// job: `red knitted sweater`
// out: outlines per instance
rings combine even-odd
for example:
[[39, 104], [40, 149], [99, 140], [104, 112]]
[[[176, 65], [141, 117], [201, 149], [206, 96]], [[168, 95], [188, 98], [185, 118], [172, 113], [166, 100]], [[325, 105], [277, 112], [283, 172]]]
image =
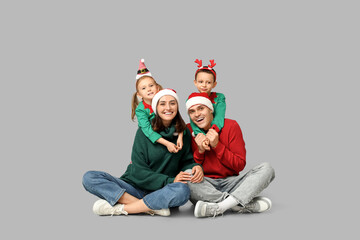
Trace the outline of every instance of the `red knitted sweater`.
[[[244, 168], [246, 164], [246, 154], [245, 143], [243, 139], [242, 132], [239, 125], [235, 120], [227, 119], [225, 117], [224, 126], [219, 134], [219, 142], [216, 148], [211, 148], [211, 151], [206, 151], [202, 154], [199, 153], [197, 145], [193, 136], [192, 139], [192, 149], [195, 162], [201, 164], [203, 167], [205, 177], [216, 178], [224, 178], [230, 176], [238, 175]], [[191, 132], [193, 132], [189, 123], [187, 126]]]

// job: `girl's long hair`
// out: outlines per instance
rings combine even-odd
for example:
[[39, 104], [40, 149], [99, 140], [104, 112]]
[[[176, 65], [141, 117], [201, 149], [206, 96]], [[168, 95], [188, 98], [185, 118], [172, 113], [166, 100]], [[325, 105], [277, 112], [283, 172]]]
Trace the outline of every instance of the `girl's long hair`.
[[131, 118], [133, 122], [134, 120], [136, 115], [135, 111], [139, 103], [139, 101], [137, 95], [138, 86], [141, 80], [145, 78], [146, 77], [151, 78], [155, 81], [154, 82], [158, 87], [158, 89], [159, 91], [163, 89], [161, 85], [157, 83], [153, 77], [149, 76], [144, 76], [140, 78], [136, 81], [136, 92], [132, 95], [131, 104]]

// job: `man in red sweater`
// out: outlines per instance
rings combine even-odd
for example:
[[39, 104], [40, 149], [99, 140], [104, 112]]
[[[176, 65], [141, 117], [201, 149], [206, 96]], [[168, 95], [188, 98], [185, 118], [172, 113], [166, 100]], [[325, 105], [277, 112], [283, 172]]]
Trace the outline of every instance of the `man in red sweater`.
[[[194, 123], [206, 133], [206, 135], [201, 133], [192, 138], [192, 149], [195, 162], [200, 163], [203, 168], [205, 177], [201, 183], [188, 183], [191, 191], [191, 200], [195, 205], [194, 215], [197, 217], [207, 217], [222, 214], [229, 209], [238, 212], [263, 212], [271, 208], [271, 202], [268, 198], [256, 196], [265, 189], [274, 178], [275, 174], [273, 169], [269, 163], [262, 163], [244, 174], [239, 174], [244, 168], [246, 164], [246, 153], [245, 144], [240, 127], [236, 121], [225, 118], [222, 130], [218, 133], [215, 129], [211, 129], [211, 123], [214, 117], [214, 110], [211, 102], [209, 98], [206, 94], [198, 93], [192, 93], [185, 104], [190, 118]], [[193, 132], [189, 123], [188, 127], [191, 133]]]

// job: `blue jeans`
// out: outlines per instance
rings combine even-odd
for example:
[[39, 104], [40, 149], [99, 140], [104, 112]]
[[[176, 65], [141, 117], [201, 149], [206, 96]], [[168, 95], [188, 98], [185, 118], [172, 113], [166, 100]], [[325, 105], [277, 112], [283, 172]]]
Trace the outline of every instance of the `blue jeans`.
[[143, 199], [143, 200], [147, 207], [153, 210], [156, 210], [182, 206], [189, 200], [190, 194], [190, 189], [186, 184], [177, 182], [178, 183], [171, 183], [160, 189], [152, 192], [148, 192], [135, 188], [130, 184], [105, 172], [97, 171], [87, 171], [83, 177], [83, 187], [89, 192], [109, 202], [113, 207], [125, 192], [139, 199]]

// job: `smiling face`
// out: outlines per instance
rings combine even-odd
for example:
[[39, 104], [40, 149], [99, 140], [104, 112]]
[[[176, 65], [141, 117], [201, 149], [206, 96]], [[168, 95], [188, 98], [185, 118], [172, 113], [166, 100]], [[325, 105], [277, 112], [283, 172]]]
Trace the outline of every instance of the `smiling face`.
[[172, 120], [174, 119], [178, 112], [178, 104], [176, 100], [173, 96], [168, 95], [164, 95], [166, 96], [161, 97], [158, 102], [156, 111], [158, 115], [162, 120], [164, 125], [167, 127], [171, 124]]
[[209, 130], [211, 126], [211, 122], [213, 121], [213, 111], [209, 108], [206, 106], [202, 104], [197, 104], [199, 105], [195, 105], [189, 108], [188, 113], [191, 120], [200, 128], [205, 130], [205, 131]]
[[159, 90], [158, 86], [155, 82], [153, 78], [149, 77], [144, 77], [138, 82], [137, 89], [137, 96], [143, 99], [147, 104], [151, 104], [151, 102], [154, 96], [158, 91]]
[[198, 72], [194, 81], [194, 83], [200, 93], [204, 92], [206, 92], [209, 96], [213, 88], [215, 88], [217, 84], [217, 82], [215, 82], [214, 77], [212, 74], [204, 72]]

